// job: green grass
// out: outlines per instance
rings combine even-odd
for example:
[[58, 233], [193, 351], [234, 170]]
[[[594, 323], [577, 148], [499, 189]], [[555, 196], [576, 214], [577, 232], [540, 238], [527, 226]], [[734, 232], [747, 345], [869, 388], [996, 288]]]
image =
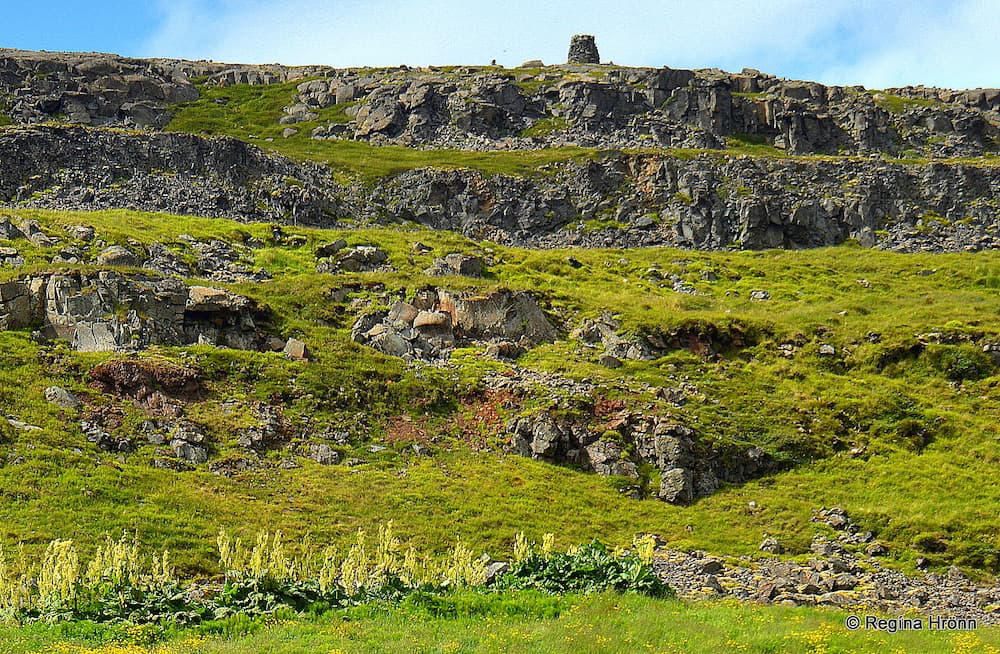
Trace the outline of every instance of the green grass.
[[320, 617], [297, 617], [286, 614], [255, 620], [236, 617], [184, 630], [83, 623], [0, 628], [0, 653], [9, 654], [43, 651], [76, 654], [204, 653], [237, 654], [266, 651], [278, 654], [311, 651], [331, 652], [552, 653], [595, 653], [633, 651], [704, 653], [735, 651], [756, 653], [791, 652], [847, 652], [996, 653], [1000, 644], [1000, 629], [981, 627], [974, 631], [913, 631], [892, 633], [845, 629], [846, 612], [781, 606], [767, 607], [719, 602], [691, 603], [612, 594], [555, 598], [526, 592], [488, 596], [464, 592], [436, 603], [407, 602], [397, 607], [371, 605], [330, 612]]
[[316, 140], [310, 138], [312, 128], [331, 122], [347, 122], [346, 102], [320, 111], [320, 118], [292, 126], [300, 132], [288, 138], [282, 138], [281, 133], [284, 128], [277, 120], [283, 115], [282, 108], [291, 104], [296, 91], [297, 83], [263, 86], [200, 87], [201, 96], [197, 101], [178, 106], [168, 129], [173, 131], [212, 135], [225, 135], [243, 139], [294, 158], [324, 162], [341, 171], [371, 180], [419, 167], [472, 168], [490, 174], [525, 175], [535, 173], [542, 166], [550, 163], [595, 156], [596, 150], [570, 147], [516, 152], [477, 152], [453, 150], [419, 150], [397, 146], [376, 147], [360, 141], [344, 140]]
[[[295, 425], [347, 430], [354, 440], [342, 453], [368, 462], [358, 466], [321, 467], [302, 458], [292, 471], [275, 467], [288, 453], [268, 454], [265, 469], [229, 479], [201, 470], [181, 474], [151, 468], [152, 445], [120, 457], [97, 452], [78, 430], [76, 413], [65, 414], [43, 401], [43, 389], [54, 383], [124, 412], [124, 429], [136, 429], [145, 414], [129, 402], [104, 397], [87, 386], [86, 370], [108, 356], [39, 347], [26, 332], [0, 333], [0, 405], [41, 432], [17, 432], [0, 420], [1, 543], [38, 548], [60, 536], [90, 547], [106, 533], [137, 530], [144, 543], [169, 547], [188, 574], [214, 570], [211, 540], [220, 525], [246, 533], [261, 527], [343, 543], [356, 528], [395, 518], [402, 534], [422, 545], [445, 548], [459, 535], [479, 551], [506, 552], [515, 532], [554, 533], [563, 545], [598, 537], [619, 545], [638, 532], [658, 532], [676, 547], [752, 556], [766, 532], [778, 537], [793, 554], [805, 553], [817, 528], [809, 519], [819, 506], [841, 505], [891, 547], [891, 561], [911, 571], [915, 557], [928, 555], [936, 569], [958, 562], [977, 575], [1000, 570], [998, 530], [1000, 487], [992, 481], [1000, 455], [997, 366], [980, 352], [980, 342], [1000, 340], [1000, 253], [946, 255], [881, 253], [849, 246], [807, 251], [701, 253], [664, 249], [527, 251], [425, 230], [285, 230], [305, 237], [300, 247], [275, 244], [266, 225], [133, 212], [67, 213], [33, 210], [18, 212], [60, 234], [62, 225], [89, 224], [108, 242], [159, 241], [182, 247], [179, 234], [264, 242], [247, 260], [277, 275], [268, 283], [227, 285], [272, 309], [274, 332], [305, 339], [317, 359], [305, 365], [276, 355], [209, 348], [159, 348], [157, 354], [202, 368], [208, 393], [186, 413], [209, 428], [214, 458], [241, 454], [234, 441], [238, 427], [253, 424], [252, 402], [274, 402]], [[484, 371], [509, 369], [473, 347], [456, 354], [454, 368], [415, 368], [350, 342], [348, 331], [359, 308], [329, 299], [331, 290], [351, 281], [385, 286], [353, 296], [385, 307], [391, 300], [382, 293], [409, 293], [428, 284], [485, 291], [502, 286], [537, 293], [554, 323], [567, 330], [610, 309], [626, 334], [748, 334], [750, 341], [712, 361], [679, 349], [656, 361], [628, 361], [617, 371], [596, 364], [597, 352], [568, 337], [528, 352], [519, 365], [601, 383], [600, 395], [648, 412], [653, 388], [691, 383], [698, 392], [672, 414], [718, 448], [762, 446], [790, 469], [743, 485], [728, 486], [686, 508], [622, 497], [611, 480], [502, 453], [502, 423], [520, 412], [555, 406], [550, 392], [541, 387], [514, 407], [498, 407], [500, 423], [476, 422]], [[397, 273], [315, 275], [313, 247], [340, 237], [353, 244], [377, 243], [387, 250]], [[488, 280], [427, 278], [420, 273], [436, 257], [452, 251], [479, 252], [491, 258]], [[423, 458], [385, 435], [404, 414], [417, 423], [431, 443], [433, 457]], [[976, 345], [944, 343], [914, 350], [916, 335], [930, 332], [977, 339]], [[921, 534], [939, 534], [947, 550], [929, 555], [918, 548]], [[676, 274], [699, 295], [678, 294], [659, 279]], [[588, 398], [565, 398], [568, 408], [586, 419]], [[23, 246], [35, 270], [52, 253]], [[755, 288], [771, 292], [767, 303], [748, 300]], [[415, 240], [432, 245], [432, 253], [414, 254]], [[820, 356], [820, 344], [834, 345], [836, 356]], [[800, 343], [790, 359], [778, 345]], [[389, 446], [383, 453], [369, 453], [371, 443]]]
[[758, 156], [779, 157], [787, 156], [786, 152], [769, 144], [765, 137], [759, 135], [745, 134], [737, 134], [726, 139], [727, 151], [732, 151], [738, 153]]
[[875, 104], [889, 113], [900, 114], [907, 110], [919, 107], [928, 107], [942, 105], [940, 101], [928, 98], [921, 98], [905, 97], [886, 93], [879, 91], [868, 91], [875, 99]]

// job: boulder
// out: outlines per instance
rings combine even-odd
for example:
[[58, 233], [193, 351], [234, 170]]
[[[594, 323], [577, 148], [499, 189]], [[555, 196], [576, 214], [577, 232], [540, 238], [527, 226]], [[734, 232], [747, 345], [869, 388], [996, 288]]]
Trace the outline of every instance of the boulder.
[[306, 361], [311, 360], [311, 354], [308, 348], [304, 342], [294, 338], [289, 338], [282, 350], [283, 354], [288, 358], [293, 360]]
[[335, 450], [327, 444], [311, 444], [309, 448], [309, 458], [323, 465], [337, 465], [341, 460], [341, 455]]
[[598, 440], [583, 448], [583, 462], [598, 474], [605, 476], [621, 476], [633, 478], [638, 478], [638, 471], [634, 463], [625, 458], [623, 449], [619, 443], [603, 440]]
[[206, 448], [198, 445], [194, 445], [184, 440], [176, 439], [170, 441], [170, 446], [178, 458], [193, 464], [202, 464], [207, 462], [208, 458], [208, 452]]
[[438, 296], [440, 310], [449, 313], [456, 328], [467, 338], [517, 340], [524, 338], [533, 345], [553, 341], [557, 335], [556, 330], [545, 316], [533, 295], [525, 291], [499, 290], [483, 296], [475, 296], [440, 290]]
[[337, 239], [337, 240], [327, 243], [321, 245], [316, 248], [315, 253], [316, 257], [319, 258], [329, 257], [333, 256], [342, 250], [347, 246], [347, 242], [343, 239]]
[[481, 258], [474, 256], [455, 253], [446, 255], [444, 258], [435, 259], [431, 267], [425, 270], [425, 274], [432, 276], [441, 276], [456, 275], [472, 277], [481, 277], [483, 274], [483, 262]]
[[63, 388], [58, 386], [50, 386], [45, 389], [44, 394], [47, 401], [55, 405], [65, 409], [77, 409], [83, 404], [77, 396]]
[[10, 247], [0, 247], [0, 266], [20, 267], [24, 265], [25, 261], [23, 257], [21, 257], [17, 249]]
[[684, 468], [675, 467], [661, 471], [661, 482], [657, 494], [658, 498], [666, 502], [682, 504], [690, 502], [694, 496], [694, 483], [692, 471]]
[[112, 266], [135, 267], [141, 263], [135, 253], [128, 249], [119, 245], [113, 245], [98, 253], [96, 260], [97, 265], [102, 266]]
[[14, 225], [8, 217], [2, 217], [0, 220], [0, 240], [10, 240], [27, 239], [24, 233]]

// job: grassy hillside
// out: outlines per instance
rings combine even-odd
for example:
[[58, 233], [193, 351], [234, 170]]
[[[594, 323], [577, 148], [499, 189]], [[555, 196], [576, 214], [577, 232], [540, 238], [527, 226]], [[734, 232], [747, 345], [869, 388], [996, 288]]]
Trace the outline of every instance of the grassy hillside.
[[[52, 383], [68, 388], [96, 406], [112, 406], [123, 413], [123, 430], [135, 429], [145, 415], [138, 406], [88, 387], [87, 370], [116, 354], [77, 354], [60, 345], [38, 345], [25, 330], [0, 333], [0, 401], [6, 414], [42, 429], [25, 433], [0, 421], [0, 543], [37, 551], [54, 538], [73, 538], [86, 549], [110, 534], [136, 531], [142, 542], [171, 549], [183, 573], [215, 574], [214, 537], [220, 526], [248, 535], [263, 527], [343, 545], [356, 529], [393, 518], [403, 537], [441, 551], [461, 537], [478, 551], [507, 552], [515, 533], [554, 533], [561, 546], [597, 538], [624, 544], [637, 532], [657, 532], [674, 547], [707, 549], [725, 555], [754, 555], [765, 533], [778, 537], [793, 555], [806, 553], [813, 534], [827, 532], [809, 519], [820, 506], [840, 505], [890, 547], [890, 557], [906, 569], [920, 555], [939, 568], [956, 562], [978, 575], [1000, 570], [997, 412], [997, 365], [982, 347], [1000, 341], [1000, 254], [908, 255], [873, 252], [849, 246], [816, 251], [695, 253], [661, 249], [572, 252], [582, 267], [570, 266], [565, 251], [523, 251], [426, 231], [328, 231], [297, 229], [302, 245], [275, 244], [269, 226], [157, 214], [18, 211], [60, 234], [64, 225], [90, 224], [106, 241], [181, 245], [180, 234], [263, 243], [246, 256], [276, 275], [269, 283], [228, 285], [272, 309], [275, 333], [304, 339], [316, 356], [310, 363], [288, 361], [279, 354], [242, 352], [209, 347], [161, 348], [146, 354], [194, 366], [205, 379], [207, 394], [187, 407], [187, 416], [209, 428], [217, 460], [237, 452], [234, 431], [255, 421], [247, 408], [255, 401], [275, 403], [293, 424], [349, 431], [343, 454], [366, 463], [325, 467], [278, 450], [265, 456], [263, 469], [225, 478], [203, 469], [182, 473], [152, 468], [153, 445], [123, 456], [100, 452], [80, 433], [79, 415], [47, 404], [42, 391]], [[500, 286], [534, 291], [564, 336], [521, 357], [518, 365], [600, 383], [602, 398], [640, 409], [653, 406], [652, 388], [688, 383], [698, 392], [672, 414], [709, 442], [759, 445], [785, 463], [786, 471], [722, 490], [685, 507], [623, 497], [616, 489], [620, 482], [507, 454], [501, 425], [517, 414], [560, 404], [542, 387], [521, 406], [505, 406], [483, 388], [482, 373], [511, 367], [474, 349], [459, 350], [448, 367], [415, 367], [350, 342], [348, 331], [361, 302], [379, 303], [429, 284], [486, 290]], [[737, 329], [754, 338], [712, 360], [680, 348], [654, 361], [627, 361], [616, 371], [596, 364], [597, 352], [564, 335], [607, 309], [618, 315], [624, 332], [665, 331], [681, 327], [712, 334]], [[313, 273], [313, 246], [338, 238], [384, 246], [397, 273]], [[479, 252], [491, 260], [486, 280], [426, 278], [421, 272], [433, 258], [452, 251]], [[45, 269], [49, 251], [20, 243], [29, 269]], [[330, 291], [357, 281], [370, 286], [339, 303]], [[660, 279], [675, 273], [699, 295], [678, 293]], [[428, 443], [432, 457], [416, 456], [413, 441]], [[752, 290], [768, 290], [768, 301], [749, 300]], [[432, 253], [414, 253], [415, 240], [431, 245]], [[821, 344], [834, 347], [834, 355], [820, 355]]]

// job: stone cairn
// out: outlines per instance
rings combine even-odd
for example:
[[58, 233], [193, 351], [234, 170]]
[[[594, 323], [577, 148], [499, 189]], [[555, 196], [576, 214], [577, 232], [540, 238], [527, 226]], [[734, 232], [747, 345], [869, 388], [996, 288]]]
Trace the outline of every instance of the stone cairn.
[[600, 64], [600, 56], [593, 35], [578, 34], [572, 37], [568, 55], [568, 63], [585, 64]]

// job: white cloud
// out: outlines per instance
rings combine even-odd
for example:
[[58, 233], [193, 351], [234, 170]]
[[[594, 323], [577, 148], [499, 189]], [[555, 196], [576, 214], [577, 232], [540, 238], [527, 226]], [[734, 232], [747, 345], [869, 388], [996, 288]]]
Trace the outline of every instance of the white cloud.
[[449, 0], [402, 1], [316, 0], [287, 0], [280, 2], [221, 0], [177, 0], [161, 2], [162, 26], [146, 43], [145, 54], [249, 63], [328, 64], [333, 66], [483, 64], [495, 59], [508, 67], [536, 57], [553, 64], [565, 60], [570, 35], [583, 32], [595, 34], [604, 59], [627, 65], [687, 67], [757, 68], [777, 75], [840, 83], [887, 86], [921, 82], [957, 86], [986, 84], [1000, 21], [987, 4], [994, 0], [917, 1], [895, 0], [775, 0], [753, 4], [732, 0], [611, 2], [607, 0], [511, 0], [486, 4]]

